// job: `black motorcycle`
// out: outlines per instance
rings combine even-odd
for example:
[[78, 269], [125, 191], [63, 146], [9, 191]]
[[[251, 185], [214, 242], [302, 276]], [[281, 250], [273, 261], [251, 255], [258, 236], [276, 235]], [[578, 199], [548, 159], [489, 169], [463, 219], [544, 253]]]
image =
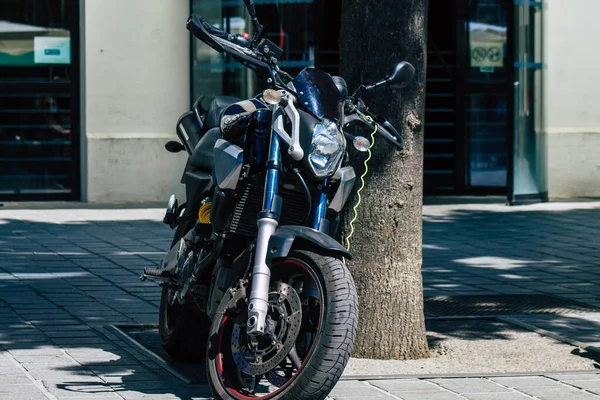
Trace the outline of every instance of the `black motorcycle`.
[[372, 143], [366, 138], [349, 134], [346, 127], [353, 124], [363, 125], [371, 132], [377, 132], [399, 149], [403, 146], [402, 137], [390, 124], [369, 113], [360, 98], [361, 93], [383, 86], [404, 87], [412, 78], [415, 69], [406, 62], [399, 63], [388, 78], [369, 86], [362, 86], [350, 97], [344, 79], [307, 67], [294, 78], [278, 68], [278, 58], [283, 52], [273, 42], [263, 38], [252, 0], [244, 0], [253, 22], [254, 32], [252, 39], [218, 30], [194, 14], [187, 20], [187, 28], [199, 39], [220, 53], [225, 53], [259, 74], [268, 88], [249, 101], [218, 95], [205, 110], [200, 99], [177, 123], [178, 141], [168, 142], [165, 147], [171, 152], [188, 151], [189, 158], [182, 180], [186, 187], [186, 203], [179, 205], [174, 195], [169, 200], [164, 222], [176, 229], [172, 247], [158, 269], [146, 269], [141, 277], [160, 280], [163, 286], [158, 329], [163, 347], [175, 360], [186, 360], [206, 357], [208, 380], [214, 396], [219, 399], [324, 399], [338, 381], [350, 355], [358, 325], [358, 308], [355, 284], [343, 260], [352, 256], [335, 238], [340, 213], [351, 193], [356, 177], [354, 169], [349, 165], [348, 142], [361, 151], [367, 151]]

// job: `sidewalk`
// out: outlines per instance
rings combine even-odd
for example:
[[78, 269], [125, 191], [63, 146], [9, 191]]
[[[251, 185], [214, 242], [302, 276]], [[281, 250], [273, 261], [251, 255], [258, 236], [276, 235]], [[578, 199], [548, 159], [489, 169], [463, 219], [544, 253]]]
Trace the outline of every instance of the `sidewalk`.
[[[518, 207], [507, 207], [499, 205], [424, 206], [424, 243], [423, 258], [424, 296], [507, 295], [551, 295], [585, 304], [600, 309], [600, 202], [580, 203], [550, 203]], [[510, 316], [516, 322], [556, 334], [579, 346], [600, 348], [600, 313], [539, 315]]]
[[[0, 323], [0, 399], [178, 399], [203, 399], [209, 395], [206, 385], [185, 385], [106, 327], [111, 324], [156, 324], [160, 289], [154, 282], [139, 282], [140, 271], [147, 266], [154, 266], [170, 244], [172, 231], [161, 223], [163, 209], [14, 209], [8, 205], [0, 214]], [[424, 276], [425, 296], [443, 296], [501, 294], [552, 294], [600, 308], [600, 203], [570, 203], [511, 208], [495, 205], [425, 206], [424, 211]], [[342, 380], [331, 395], [333, 399], [503, 399], [600, 399], [600, 375], [569, 373], [526, 376], [501, 376], [415, 379]], [[600, 346], [600, 314], [587, 313], [574, 315], [526, 315], [515, 317], [522, 322], [590, 347]]]

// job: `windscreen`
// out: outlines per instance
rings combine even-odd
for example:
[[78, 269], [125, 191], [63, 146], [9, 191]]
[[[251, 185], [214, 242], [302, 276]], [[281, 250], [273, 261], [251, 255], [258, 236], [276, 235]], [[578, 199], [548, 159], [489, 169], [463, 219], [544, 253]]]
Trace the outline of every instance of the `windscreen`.
[[341, 118], [341, 108], [339, 91], [330, 75], [322, 71], [312, 68], [305, 68], [297, 75], [293, 81], [294, 87], [303, 107], [319, 118], [328, 117], [333, 118], [339, 121]]

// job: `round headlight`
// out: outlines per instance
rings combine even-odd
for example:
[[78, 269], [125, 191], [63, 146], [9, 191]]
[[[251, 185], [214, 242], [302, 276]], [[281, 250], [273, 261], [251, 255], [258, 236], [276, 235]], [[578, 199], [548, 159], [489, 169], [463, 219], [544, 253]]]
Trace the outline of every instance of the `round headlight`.
[[339, 166], [344, 154], [346, 146], [346, 141], [344, 136], [338, 127], [336, 123], [325, 118], [322, 123], [315, 125], [312, 138], [308, 160], [311, 168], [316, 177], [323, 178], [333, 175]]

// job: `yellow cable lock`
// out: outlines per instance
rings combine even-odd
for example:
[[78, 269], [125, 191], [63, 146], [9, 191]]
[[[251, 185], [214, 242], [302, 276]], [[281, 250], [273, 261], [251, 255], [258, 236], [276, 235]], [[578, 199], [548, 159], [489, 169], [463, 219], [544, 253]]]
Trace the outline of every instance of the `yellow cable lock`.
[[[368, 163], [372, 156], [371, 152], [371, 148], [374, 144], [374, 138], [377, 131], [377, 126], [376, 124], [371, 136], [371, 143], [368, 149], [368, 155], [364, 162], [365, 169], [363, 173], [360, 178], [361, 182], [361, 185], [357, 191], [358, 200], [353, 209], [354, 216], [350, 222], [350, 233], [346, 239], [346, 246], [348, 251], [350, 251], [350, 239], [353, 235], [354, 231], [354, 223], [358, 216], [358, 208], [361, 202], [361, 192], [365, 185], [364, 179], [368, 172]], [[373, 118], [369, 116], [365, 116], [364, 119], [370, 123], [373, 123]], [[345, 259], [343, 259], [343, 260], [345, 264]]]

